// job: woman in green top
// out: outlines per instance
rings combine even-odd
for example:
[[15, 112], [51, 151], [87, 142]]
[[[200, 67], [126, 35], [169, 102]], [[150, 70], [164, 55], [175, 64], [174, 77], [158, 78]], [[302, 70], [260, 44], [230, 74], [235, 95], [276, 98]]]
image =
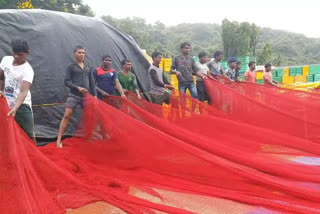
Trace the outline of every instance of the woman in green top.
[[125, 59], [121, 61], [122, 71], [121, 70], [118, 74], [118, 78], [120, 83], [122, 87], [124, 92], [126, 93], [129, 91], [136, 94], [139, 100], [140, 98], [141, 100], [141, 96], [138, 88], [135, 74], [134, 74], [131, 72], [130, 71], [132, 66], [132, 62], [129, 60]]

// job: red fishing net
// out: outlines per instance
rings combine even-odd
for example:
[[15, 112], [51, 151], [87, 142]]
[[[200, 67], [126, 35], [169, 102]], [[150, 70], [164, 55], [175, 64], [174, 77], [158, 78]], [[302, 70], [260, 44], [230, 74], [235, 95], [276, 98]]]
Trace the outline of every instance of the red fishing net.
[[[225, 112], [232, 117], [232, 119], [273, 130], [282, 132], [312, 141], [316, 142], [320, 142], [319, 128], [320, 124], [319, 110], [320, 102], [320, 97], [318, 93], [299, 91], [263, 85], [248, 83], [236, 83], [225, 80], [220, 76], [219, 81], [206, 81], [207, 90], [214, 101], [213, 105], [215, 108]], [[222, 85], [221, 80], [226, 83]]]
[[[318, 157], [320, 149], [315, 131], [318, 127], [317, 115], [302, 118], [300, 114], [310, 115], [302, 110], [311, 107], [314, 112], [316, 106], [305, 101], [309, 95], [316, 103], [320, 95], [305, 93], [304, 97], [286, 89], [283, 93], [277, 89], [245, 84], [222, 83], [210, 80], [205, 82], [213, 100], [213, 107], [176, 92], [172, 92], [171, 105], [165, 106], [153, 105], [130, 94], [127, 101], [117, 97], [110, 97], [104, 102], [87, 95], [80, 124], [75, 137], [64, 141], [64, 149], [56, 149], [54, 144], [37, 149], [14, 121], [6, 116], [8, 109], [5, 99], [0, 99], [1, 140], [0, 149], [0, 213], [64, 213], [69, 208], [78, 208], [91, 203], [99, 201], [112, 205], [128, 213], [244, 213], [252, 211], [256, 206], [284, 213], [320, 213], [320, 169], [316, 166], [299, 164], [290, 160], [292, 156]], [[257, 98], [257, 93], [265, 91], [262, 101]], [[285, 101], [272, 101], [272, 97], [278, 100], [283, 95]], [[298, 119], [303, 121], [303, 125], [296, 123]], [[285, 110], [289, 106], [296, 109]], [[287, 100], [293, 100], [287, 106]], [[294, 115], [295, 111], [301, 113]]]

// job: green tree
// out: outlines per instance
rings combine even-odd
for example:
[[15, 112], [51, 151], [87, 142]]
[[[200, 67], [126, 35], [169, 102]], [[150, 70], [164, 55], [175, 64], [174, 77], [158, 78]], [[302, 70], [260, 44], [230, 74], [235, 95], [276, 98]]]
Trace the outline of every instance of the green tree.
[[231, 22], [229, 20], [225, 19], [222, 23], [222, 37], [224, 50], [224, 54], [225, 58], [236, 56], [240, 56], [249, 55], [250, 53], [251, 31], [251, 27], [250, 23], [247, 22], [239, 23], [235, 21]]
[[161, 51], [164, 54], [168, 54], [173, 55], [167, 47], [168, 41], [168, 37], [166, 34], [166, 26], [162, 23], [158, 21], [153, 25], [147, 24], [145, 20], [139, 17], [119, 19], [108, 16], [103, 16], [102, 19], [106, 22], [115, 26], [122, 30], [133, 38], [142, 49], [146, 49], [148, 54], [151, 54], [155, 50]]
[[230, 22], [229, 20], [225, 19], [222, 22], [222, 37], [224, 54], [225, 58], [232, 56], [234, 56], [234, 55], [236, 52], [235, 48], [237, 44], [236, 43], [236, 30], [238, 27], [238, 23], [236, 22]]
[[246, 22], [244, 22], [239, 24], [237, 29], [236, 30], [235, 38], [236, 44], [235, 43], [236, 49], [236, 53], [235, 51], [234, 56], [243, 56], [250, 55], [250, 41], [251, 27], [250, 23]]
[[251, 25], [250, 40], [250, 48], [252, 55], [252, 56], [256, 56], [256, 48], [258, 43], [260, 32], [260, 27], [254, 24], [254, 23]]
[[277, 57], [276, 57], [272, 60], [272, 64], [275, 66], [281, 66], [282, 60], [280, 53], [279, 55], [278, 53]]
[[78, 8], [77, 8], [75, 12], [76, 14], [88, 16], [93, 17], [95, 16], [95, 14], [92, 10], [90, 6], [86, 4], [80, 4]]
[[268, 43], [266, 43], [262, 51], [258, 57], [258, 64], [263, 65], [272, 61], [272, 46]]

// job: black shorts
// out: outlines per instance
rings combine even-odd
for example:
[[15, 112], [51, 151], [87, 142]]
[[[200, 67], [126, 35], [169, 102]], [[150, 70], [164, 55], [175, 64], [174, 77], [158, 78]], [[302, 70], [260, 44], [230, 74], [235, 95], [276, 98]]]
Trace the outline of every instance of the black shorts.
[[205, 101], [205, 100], [209, 101], [210, 99], [207, 93], [204, 82], [202, 81], [197, 81], [197, 86], [196, 84], [198, 95], [198, 99], [201, 101]]
[[83, 104], [84, 98], [79, 97], [75, 96], [68, 96], [66, 103], [66, 108], [69, 108], [73, 110], [74, 110], [79, 104], [81, 108], [83, 108]]
[[168, 104], [169, 106], [170, 102], [170, 94], [167, 92], [163, 92], [165, 93], [161, 95], [151, 94], [152, 102], [152, 103], [156, 104], [161, 105], [164, 103]]

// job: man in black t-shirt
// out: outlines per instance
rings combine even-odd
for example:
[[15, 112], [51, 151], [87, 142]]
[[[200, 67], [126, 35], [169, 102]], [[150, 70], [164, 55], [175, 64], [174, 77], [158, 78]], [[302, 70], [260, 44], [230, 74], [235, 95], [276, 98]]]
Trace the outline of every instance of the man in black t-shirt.
[[181, 44], [181, 52], [182, 54], [180, 56], [174, 57], [172, 64], [171, 71], [172, 74], [176, 74], [177, 76], [179, 87], [179, 91], [185, 93], [188, 88], [190, 92], [192, 97], [196, 99], [198, 97], [197, 93], [196, 84], [195, 86], [193, 75], [197, 75], [198, 69], [193, 58], [190, 56], [190, 52], [191, 46], [189, 43], [185, 42]]

